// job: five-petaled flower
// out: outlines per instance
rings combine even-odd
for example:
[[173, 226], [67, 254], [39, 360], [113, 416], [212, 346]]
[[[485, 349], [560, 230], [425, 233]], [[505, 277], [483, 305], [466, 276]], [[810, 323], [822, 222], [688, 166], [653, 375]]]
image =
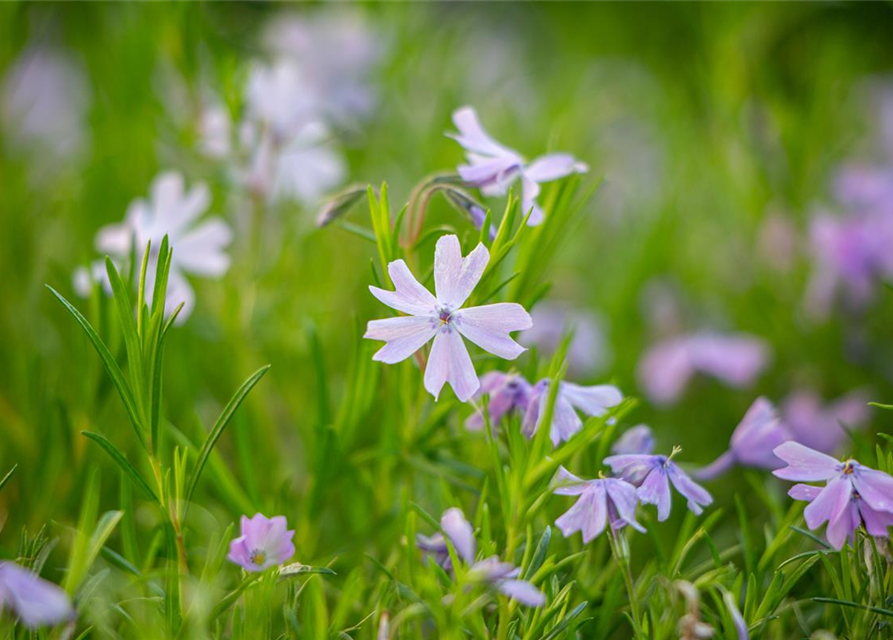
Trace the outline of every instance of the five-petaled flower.
[[588, 172], [588, 166], [566, 153], [545, 154], [528, 164], [517, 151], [500, 144], [488, 135], [481, 125], [473, 108], [466, 106], [453, 112], [453, 120], [459, 134], [447, 134], [453, 138], [465, 149], [468, 164], [459, 166], [458, 173], [465, 182], [478, 187], [485, 196], [503, 196], [513, 182], [520, 177], [522, 184], [522, 211], [525, 216], [530, 212], [528, 224], [532, 226], [538, 225], [544, 220], [544, 213], [536, 202], [540, 189], [540, 183], [552, 181], [576, 173]]
[[295, 552], [295, 547], [293, 542], [294, 530], [288, 530], [286, 518], [282, 516], [267, 518], [258, 512], [250, 519], [243, 515], [241, 519], [241, 535], [231, 541], [229, 553], [227, 559], [250, 572], [260, 572], [270, 567], [280, 565], [293, 556]]
[[[659, 521], [664, 521], [670, 516], [672, 498], [671, 500], [670, 484], [687, 499], [687, 507], [698, 516], [703, 511], [702, 507], [712, 503], [712, 497], [706, 490], [696, 483], [671, 460], [672, 456], [656, 455], [638, 455], [631, 454], [611, 456], [605, 459], [604, 463], [611, 467], [613, 472], [637, 487], [637, 495], [641, 503], [657, 505]], [[678, 447], [673, 453], [679, 452]]]
[[816, 529], [828, 521], [826, 536], [829, 543], [836, 549], [841, 549], [847, 540], [852, 540], [856, 530], [861, 522], [871, 536], [886, 536], [888, 527], [893, 525], [893, 477], [883, 472], [869, 468], [852, 459], [841, 461], [795, 442], [787, 442], [774, 449], [774, 454], [788, 465], [773, 474], [782, 479], [802, 482], [827, 481], [826, 487], [819, 487], [800, 483], [791, 488], [789, 495], [797, 500], [804, 500], [810, 503], [804, 510], [804, 517], [809, 528]]
[[482, 276], [489, 259], [489, 252], [481, 243], [464, 259], [456, 235], [446, 235], [438, 240], [435, 250], [434, 267], [435, 297], [416, 280], [403, 260], [392, 261], [388, 266], [388, 272], [395, 287], [395, 292], [370, 286], [371, 293], [384, 304], [409, 315], [369, 322], [364, 337], [387, 342], [372, 358], [392, 365], [408, 358], [433, 338], [433, 344], [427, 362], [424, 379], [425, 388], [437, 399], [444, 384], [448, 382], [461, 402], [467, 402], [481, 386], [462, 336], [487, 351], [506, 359], [516, 359], [525, 349], [511, 338], [510, 332], [526, 329], [532, 325], [529, 314], [517, 303], [502, 303], [466, 308], [462, 308]]
[[0, 613], [5, 608], [10, 608], [24, 625], [30, 628], [56, 625], [74, 618], [75, 612], [68, 594], [60, 587], [40, 577], [35, 573], [12, 562], [2, 562], [0, 566]]
[[614, 478], [603, 478], [584, 480], [573, 475], [561, 466], [553, 482], [555, 494], [579, 496], [575, 504], [555, 522], [565, 537], [571, 537], [576, 530], [582, 533], [584, 543], [588, 543], [602, 533], [609, 522], [614, 531], [628, 525], [641, 532], [645, 532], [645, 528], [635, 520], [635, 513], [638, 502], [635, 487], [622, 479]]

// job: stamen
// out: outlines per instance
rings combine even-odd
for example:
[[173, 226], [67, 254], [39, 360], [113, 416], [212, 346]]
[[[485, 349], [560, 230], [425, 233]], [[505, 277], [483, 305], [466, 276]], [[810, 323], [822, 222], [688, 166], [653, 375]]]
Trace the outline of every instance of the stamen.
[[250, 559], [253, 563], [259, 566], [263, 565], [266, 559], [266, 553], [262, 550], [256, 550], [251, 553]]

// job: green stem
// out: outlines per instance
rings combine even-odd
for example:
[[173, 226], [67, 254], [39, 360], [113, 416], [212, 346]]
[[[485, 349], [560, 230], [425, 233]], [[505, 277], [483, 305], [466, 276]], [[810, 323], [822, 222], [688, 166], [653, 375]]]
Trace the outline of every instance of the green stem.
[[627, 589], [634, 632], [637, 638], [644, 637], [640, 627], [641, 619], [640, 605], [637, 594], [630, 567], [628, 552], [620, 547], [626, 543], [620, 537], [622, 534], [611, 529], [608, 536], [610, 546], [612, 553], [620, 568]]

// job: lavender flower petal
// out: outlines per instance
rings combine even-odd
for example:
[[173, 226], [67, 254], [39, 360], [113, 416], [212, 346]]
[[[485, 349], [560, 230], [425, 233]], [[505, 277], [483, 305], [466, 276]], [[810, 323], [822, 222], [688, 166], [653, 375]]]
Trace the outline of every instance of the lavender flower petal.
[[404, 360], [412, 355], [435, 336], [437, 329], [430, 318], [415, 316], [405, 316], [399, 317], [369, 321], [364, 338], [386, 341], [386, 344], [373, 355], [373, 360], [379, 361], [389, 364], [394, 364]]
[[611, 449], [612, 453], [620, 455], [623, 454], [651, 454], [653, 450], [655, 442], [650, 428], [645, 425], [637, 425], [627, 430], [614, 444]]
[[499, 591], [524, 605], [532, 607], [539, 607], [544, 605], [546, 601], [546, 596], [531, 583], [525, 580], [512, 579], [508, 579], [500, 582], [497, 587]]
[[459, 400], [466, 403], [479, 388], [479, 381], [469, 354], [458, 332], [451, 330], [439, 330], [435, 336], [429, 356], [425, 373], [424, 382], [425, 387], [437, 400], [444, 384], [448, 382]]
[[465, 518], [461, 510], [457, 508], [450, 508], [442, 516], [440, 523], [445, 535], [449, 538], [455, 548], [457, 553], [466, 563], [470, 563], [474, 560], [476, 545], [472, 526]]
[[513, 303], [498, 303], [489, 305], [462, 309], [454, 312], [456, 327], [463, 336], [482, 348], [505, 359], [512, 360], [527, 350], [510, 337], [509, 332], [527, 329], [533, 325], [530, 316], [520, 305]]
[[463, 258], [458, 238], [454, 235], [445, 235], [440, 238], [436, 244], [434, 261], [434, 272], [435, 288], [438, 302], [450, 310], [456, 310], [465, 302], [480, 279], [489, 260], [489, 252], [483, 244], [479, 244], [469, 255]]
[[773, 471], [774, 476], [784, 479], [796, 481], [813, 481], [828, 480], [838, 473], [839, 462], [831, 457], [808, 448], [798, 443], [789, 441], [775, 448], [772, 452], [789, 466]]

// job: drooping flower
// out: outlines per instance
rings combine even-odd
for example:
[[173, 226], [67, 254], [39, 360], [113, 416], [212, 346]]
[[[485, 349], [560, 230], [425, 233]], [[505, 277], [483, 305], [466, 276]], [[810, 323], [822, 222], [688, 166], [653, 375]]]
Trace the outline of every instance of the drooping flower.
[[771, 470], [777, 469], [784, 464], [773, 454], [773, 450], [782, 443], [793, 439], [789, 431], [780, 419], [772, 403], [764, 397], [759, 397], [751, 406], [731, 436], [729, 449], [712, 463], [694, 474], [700, 480], [707, 480], [715, 478], [729, 470], [734, 464]]
[[[176, 321], [183, 322], [190, 315], [195, 303], [195, 295], [186, 275], [220, 277], [229, 269], [230, 261], [225, 249], [232, 239], [231, 230], [221, 218], [213, 217], [197, 221], [209, 205], [210, 193], [206, 185], [201, 182], [186, 193], [182, 175], [175, 172], [164, 172], [152, 182], [150, 200], [138, 199], [131, 203], [123, 223], [106, 226], [97, 233], [96, 250], [108, 255], [120, 264], [127, 260], [135, 250], [138, 265], [149, 241], [153, 253], [159, 249], [164, 236], [168, 236], [173, 251], [165, 308], [169, 314], [181, 301], [184, 306]], [[89, 295], [90, 282], [98, 280], [109, 287], [101, 261], [92, 266], [89, 274], [82, 269], [75, 273], [74, 281], [80, 295]], [[148, 271], [146, 292], [150, 302], [155, 274], [153, 269]]]
[[70, 598], [62, 588], [40, 577], [35, 573], [12, 562], [2, 562], [0, 566], [0, 611], [7, 607], [11, 609], [23, 624], [31, 629], [43, 626], [52, 626], [72, 620], [75, 614]]
[[521, 570], [510, 563], [500, 561], [497, 556], [492, 556], [478, 562], [469, 568], [467, 576], [469, 581], [483, 583], [526, 606], [536, 607], [543, 606], [546, 600], [546, 596], [527, 580], [521, 580], [517, 578]]
[[476, 551], [476, 543], [472, 526], [465, 518], [461, 510], [455, 507], [447, 510], [443, 515], [440, 522], [442, 533], [438, 532], [429, 537], [422, 534], [417, 534], [416, 539], [417, 547], [430, 555], [438, 565], [449, 571], [452, 567], [446, 540], [448, 538], [460, 559], [469, 564], [474, 563]]
[[680, 449], [675, 449], [671, 456], [658, 455], [632, 454], [610, 456], [604, 460], [604, 464], [610, 466], [613, 472], [628, 482], [637, 487], [637, 495], [640, 503], [657, 505], [659, 522], [669, 518], [672, 503], [670, 484], [687, 499], [687, 507], [698, 516], [703, 511], [702, 507], [712, 504], [712, 497], [705, 489], [696, 483], [670, 459]]
[[823, 406], [823, 399], [813, 391], [804, 389], [796, 391], [787, 397], [781, 407], [784, 420], [794, 440], [812, 449], [829, 454], [836, 452], [846, 440], [848, 436], [844, 428], [855, 428], [864, 425], [869, 416], [868, 395], [863, 391], [854, 391]]
[[550, 352], [558, 347], [568, 331], [573, 331], [573, 336], [567, 351], [568, 372], [578, 376], [592, 374], [602, 370], [611, 362], [611, 352], [604, 330], [605, 322], [601, 317], [591, 312], [567, 308], [556, 304], [541, 303], [536, 306], [531, 313], [533, 320], [533, 327], [522, 334], [526, 343]]
[[690, 379], [698, 372], [714, 377], [733, 387], [742, 388], [749, 386], [769, 362], [770, 350], [764, 341], [744, 334], [697, 333], [668, 339], [660, 342], [650, 348], [639, 363], [638, 377], [645, 393], [653, 402], [660, 404], [672, 404], [680, 398]]
[[632, 454], [651, 454], [653, 450], [655, 442], [651, 429], [647, 425], [641, 424], [629, 429], [615, 442], [610, 451], [615, 455]]
[[793, 499], [810, 501], [803, 514], [808, 527], [813, 530], [828, 522], [826, 537], [834, 548], [841, 549], [844, 543], [853, 536], [860, 523], [864, 523], [866, 530], [873, 536], [887, 536], [887, 526], [893, 526], [893, 478], [887, 474], [867, 467], [852, 459], [841, 461], [795, 442], [787, 442], [776, 448], [774, 453], [788, 465], [773, 472], [779, 478], [801, 482], [828, 481], [824, 488], [798, 483], [788, 492]]
[[515, 151], [498, 143], [488, 135], [479, 122], [475, 110], [467, 106], [453, 112], [453, 121], [459, 134], [446, 134], [455, 139], [465, 150], [468, 164], [457, 167], [459, 174], [464, 181], [479, 188], [485, 196], [501, 196], [506, 194], [509, 186], [520, 177], [522, 184], [522, 211], [524, 215], [532, 211], [528, 221], [531, 226], [539, 225], [544, 220], [544, 213], [535, 201], [540, 191], [540, 183], [552, 181], [576, 173], [584, 173], [588, 171], [587, 165], [564, 153], [548, 154], [528, 163]]
[[437, 399], [444, 384], [449, 383], [458, 398], [465, 403], [481, 386], [462, 336], [487, 351], [508, 360], [516, 359], [525, 349], [510, 337], [511, 332], [531, 327], [530, 315], [516, 303], [500, 303], [468, 308], [462, 308], [480, 279], [489, 260], [489, 252], [481, 243], [463, 259], [459, 240], [454, 234], [440, 237], [436, 245], [434, 264], [435, 297], [416, 280], [402, 259], [388, 264], [388, 272], [395, 287], [395, 292], [369, 286], [371, 293], [384, 304], [409, 315], [368, 322], [365, 338], [386, 341], [386, 345], [373, 356], [373, 360], [394, 364], [408, 358], [433, 338], [424, 378], [425, 388]]
[[[528, 406], [532, 387], [524, 377], [517, 373], [506, 373], [494, 371], [485, 374], [480, 379], [480, 388], [476, 395], [480, 399], [486, 393], [489, 397], [490, 424], [495, 427], [505, 415], [517, 411], [522, 413], [526, 411]], [[466, 421], [465, 426], [470, 430], [481, 430], [484, 425], [484, 417], [482, 411], [475, 411]]]
[[286, 518], [282, 516], [266, 517], [262, 514], [258, 513], [250, 519], [246, 516], [241, 516], [241, 535], [231, 541], [229, 553], [227, 559], [250, 572], [257, 572], [282, 564], [294, 555], [295, 547], [293, 542], [294, 530], [288, 530]]
[[700, 601], [700, 593], [695, 585], [685, 580], [677, 580], [672, 584], [682, 595], [686, 602], [686, 613], [679, 619], [678, 628], [680, 640], [706, 640], [714, 637], [715, 629], [710, 625], [702, 620]]
[[602, 533], [610, 522], [612, 529], [617, 530], [628, 525], [641, 532], [646, 531], [635, 519], [635, 513], [638, 502], [635, 487], [622, 479], [612, 478], [603, 478], [584, 480], [573, 475], [561, 466], [553, 482], [555, 495], [574, 495], [579, 497], [575, 504], [555, 522], [565, 537], [571, 537], [577, 530], [582, 533], [584, 543], [588, 543]]
[[453, 546], [459, 559], [469, 566], [467, 576], [469, 582], [483, 584], [500, 592], [528, 606], [540, 606], [545, 603], [545, 596], [528, 581], [516, 579], [520, 572], [514, 565], [500, 561], [497, 555], [475, 562], [476, 544], [472, 527], [459, 508], [451, 508], [446, 511], [441, 519], [441, 531], [429, 537], [417, 533], [416, 545], [427, 553], [442, 567], [449, 572], [453, 568], [446, 542], [447, 538]]
[[[555, 402], [550, 430], [550, 439], [554, 446], [569, 439], [582, 428], [583, 422], [577, 413], [577, 409], [589, 416], [602, 416], [622, 401], [623, 395], [617, 387], [609, 385], [582, 386], [561, 380]], [[538, 430], [543, 419], [548, 402], [550, 379], [542, 379], [533, 388], [523, 424], [523, 432], [531, 438]]]

